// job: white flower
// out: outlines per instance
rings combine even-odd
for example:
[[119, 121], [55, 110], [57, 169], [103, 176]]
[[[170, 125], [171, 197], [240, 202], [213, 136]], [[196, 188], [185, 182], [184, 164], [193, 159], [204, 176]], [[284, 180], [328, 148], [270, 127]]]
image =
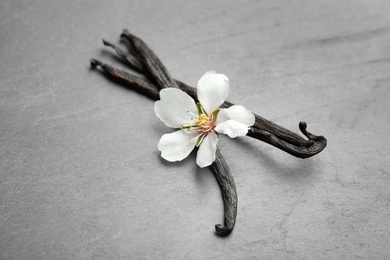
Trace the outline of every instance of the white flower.
[[254, 125], [255, 119], [253, 114], [243, 106], [235, 105], [227, 109], [219, 108], [227, 98], [229, 91], [229, 81], [227, 77], [214, 71], [209, 71], [202, 76], [197, 85], [197, 95], [200, 103], [196, 104], [194, 100], [186, 93], [178, 89], [172, 88], [167, 88], [160, 91], [160, 100], [156, 102], [154, 109], [157, 116], [169, 127], [181, 129], [172, 133], [163, 135], [158, 144], [158, 149], [162, 152], [161, 156], [165, 159], [171, 162], [180, 161], [186, 158], [196, 146], [198, 150], [196, 162], [201, 167], [205, 167], [211, 165], [215, 160], [215, 154], [218, 142], [217, 133], [227, 134], [229, 137], [233, 138], [246, 135], [250, 126]]

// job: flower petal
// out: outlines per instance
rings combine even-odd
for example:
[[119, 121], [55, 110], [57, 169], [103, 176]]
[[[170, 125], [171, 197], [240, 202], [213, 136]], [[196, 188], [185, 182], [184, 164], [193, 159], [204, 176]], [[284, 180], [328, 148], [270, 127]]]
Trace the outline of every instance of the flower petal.
[[161, 156], [168, 161], [172, 162], [176, 161], [180, 161], [186, 158], [191, 152], [195, 146], [195, 142], [189, 142], [189, 139], [197, 136], [197, 133], [188, 132], [181, 130], [179, 130], [172, 133], [164, 134], [161, 138], [158, 144], [158, 149], [162, 152]]
[[217, 121], [217, 125], [215, 130], [219, 133], [227, 134], [229, 137], [234, 138], [240, 136], [244, 136], [247, 134], [249, 126], [252, 126], [255, 122], [255, 117], [253, 113], [249, 110], [242, 106], [238, 105], [234, 105], [229, 108], [225, 109], [221, 109], [218, 114]]
[[210, 165], [215, 161], [216, 157], [215, 155], [217, 147], [218, 140], [217, 136], [213, 131], [206, 136], [201, 144], [198, 149], [196, 162], [200, 168], [206, 167]]
[[198, 82], [197, 87], [197, 96], [200, 102], [203, 106], [207, 113], [212, 113], [215, 109], [219, 108], [221, 104], [225, 101], [228, 95], [230, 87], [229, 81], [227, 77], [223, 74], [219, 74], [215, 71], [207, 71], [201, 78]]
[[195, 117], [186, 111], [189, 111], [196, 115], [198, 114], [196, 105], [194, 100], [186, 93], [178, 89], [172, 88], [167, 88], [160, 91], [160, 100], [155, 102], [154, 110], [157, 116], [169, 127], [176, 128], [180, 128], [181, 125], [191, 123], [191, 117]]

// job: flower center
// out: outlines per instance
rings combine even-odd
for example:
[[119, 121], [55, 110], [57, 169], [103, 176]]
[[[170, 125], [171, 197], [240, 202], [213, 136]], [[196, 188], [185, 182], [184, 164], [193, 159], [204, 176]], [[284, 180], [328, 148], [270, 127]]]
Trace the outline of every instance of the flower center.
[[200, 114], [197, 123], [196, 121], [196, 125], [198, 125], [198, 126], [203, 128], [203, 127], [207, 126], [209, 122], [212, 121], [212, 117], [211, 120], [209, 118], [206, 114], [202, 113], [203, 114]]
[[220, 109], [216, 109], [214, 112], [207, 114], [202, 105], [198, 103], [197, 105], [198, 107], [198, 115], [194, 114], [191, 112], [187, 110], [186, 112], [195, 116], [191, 118], [191, 121], [195, 121], [193, 123], [181, 125], [181, 129], [183, 130], [200, 133], [195, 137], [191, 138], [190, 137], [189, 142], [197, 141], [196, 142], [196, 146], [198, 147], [206, 136], [214, 130], [216, 126], [216, 121], [218, 113]]
[[199, 115], [198, 122], [197, 120], [195, 124], [200, 128], [196, 131], [199, 132], [201, 132], [205, 134], [207, 134], [214, 130], [214, 129], [216, 126], [216, 125], [215, 121], [211, 112], [209, 116], [203, 113]]
[[[214, 130], [216, 126], [215, 118], [211, 112], [208, 117], [205, 113], [203, 113], [198, 116], [194, 117], [191, 118], [191, 120], [196, 122], [194, 122], [189, 124], [181, 125], [181, 129], [184, 130], [196, 132], [203, 134], [207, 134]], [[186, 112], [189, 113], [191, 112]]]

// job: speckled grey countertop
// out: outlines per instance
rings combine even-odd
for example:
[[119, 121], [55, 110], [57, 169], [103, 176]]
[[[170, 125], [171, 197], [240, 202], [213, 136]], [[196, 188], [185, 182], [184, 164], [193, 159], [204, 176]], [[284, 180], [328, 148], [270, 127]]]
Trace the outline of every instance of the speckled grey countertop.
[[[389, 135], [390, 123], [390, 2], [373, 0], [319, 1], [67, 1], [23, 1], [1, 0], [0, 8], [0, 259], [304, 259], [390, 259], [390, 253], [390, 147]], [[228, 76], [231, 83], [230, 101], [244, 105], [256, 113], [298, 133], [298, 121], [307, 121], [309, 131], [328, 137], [328, 147], [318, 155], [302, 161], [266, 144], [246, 137], [235, 140], [220, 136], [219, 146], [232, 171], [239, 196], [237, 222], [234, 232], [227, 238], [216, 237], [213, 226], [223, 220], [223, 204], [219, 188], [211, 171], [196, 167], [194, 154], [181, 163], [167, 163], [161, 159], [156, 146], [161, 135], [170, 131], [154, 114], [151, 100], [116, 83], [89, 68], [89, 58], [96, 57], [120, 68], [124, 65], [113, 57], [111, 50], [102, 50], [101, 37], [117, 43], [123, 27], [147, 41], [176, 78], [194, 86], [204, 72], [213, 69]]]

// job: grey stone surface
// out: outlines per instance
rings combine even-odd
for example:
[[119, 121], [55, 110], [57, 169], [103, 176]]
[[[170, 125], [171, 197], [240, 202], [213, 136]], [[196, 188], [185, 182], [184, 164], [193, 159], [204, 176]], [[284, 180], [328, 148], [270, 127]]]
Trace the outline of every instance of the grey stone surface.
[[[390, 228], [389, 116], [390, 100], [390, 2], [373, 0], [274, 1], [25, 1], [1, 0], [0, 8], [0, 259], [274, 259], [390, 259]], [[298, 121], [307, 121], [310, 131], [328, 137], [328, 147], [317, 156], [302, 161], [266, 144], [246, 137], [234, 140], [221, 136], [219, 144], [235, 178], [239, 199], [236, 229], [228, 238], [220, 238], [214, 234], [214, 224], [223, 221], [223, 206], [219, 188], [210, 170], [197, 168], [194, 154], [181, 163], [167, 163], [161, 159], [156, 146], [161, 135], [170, 131], [154, 114], [151, 100], [122, 87], [89, 68], [89, 59], [95, 57], [119, 67], [124, 67], [101, 44], [102, 37], [117, 43], [122, 28], [127, 28], [147, 42], [161, 58], [174, 77], [194, 85], [203, 73], [211, 68], [227, 75], [231, 82], [230, 101], [244, 105], [253, 111], [293, 131], [298, 131]]]

